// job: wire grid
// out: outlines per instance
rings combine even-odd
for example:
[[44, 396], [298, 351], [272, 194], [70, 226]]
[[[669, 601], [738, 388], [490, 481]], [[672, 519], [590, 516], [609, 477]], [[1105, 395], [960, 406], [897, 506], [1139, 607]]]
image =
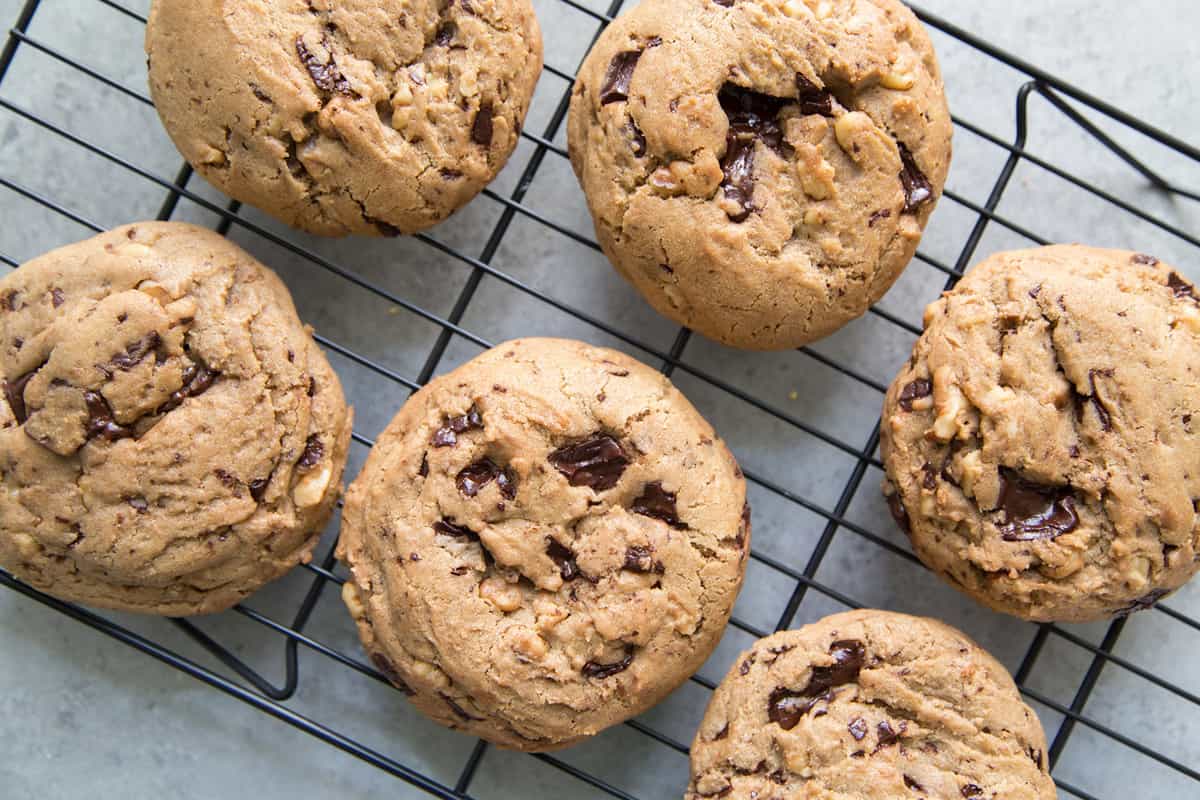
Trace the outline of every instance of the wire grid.
[[[552, 220], [523, 202], [546, 159], [566, 158], [565, 150], [553, 142], [564, 120], [574, 74], [547, 63], [546, 73], [561, 83], [561, 97], [543, 133], [521, 133], [534, 147], [514, 190], [506, 196], [490, 189], [483, 193], [502, 210], [478, 258], [425, 233], [414, 238], [470, 269], [449, 314], [441, 316], [240, 215], [240, 203], [215, 204], [188, 187], [193, 172], [185, 163], [173, 177], [160, 176], [0, 96], [0, 108], [164, 190], [158, 219], [170, 219], [182, 197], [219, 216], [216, 229], [225, 234], [233, 224], [304, 259], [314, 269], [326, 270], [440, 328], [436, 340], [417, 375], [408, 377], [327, 337], [316, 337], [323, 347], [412, 392], [433, 376], [455, 337], [485, 348], [492, 344], [463, 326], [463, 319], [484, 277], [490, 277], [643, 352], [668, 375], [679, 371], [852, 457], [855, 463], [832, 508], [748, 469], [749, 482], [825, 521], [815, 546], [805, 564], [790, 564], [754, 548], [751, 559], [795, 583], [775, 630], [789, 627], [810, 590], [848, 608], [864, 604], [814, 577], [841, 529], [916, 565], [914, 554], [882, 534], [849, 518], [848, 512], [869, 468], [877, 468], [878, 422], [860, 446], [812, 424], [683, 359], [691, 334], [682, 328], [665, 351], [540, 290], [490, 263], [515, 219], [524, 218], [597, 252], [596, 241]], [[234, 610], [283, 641], [286, 671], [283, 685], [275, 685], [227, 647], [184, 618], [171, 621], [229, 670], [220, 673], [89, 610], [45, 596], [0, 570], [2, 584], [102, 632], [439, 798], [466, 798], [489, 745], [478, 741], [452, 786], [426, 775], [338, 731], [335, 723], [308, 718], [287, 707], [300, 684], [298, 649], [303, 647], [385, 684], [387, 679], [364, 661], [307, 635], [304, 630], [327, 584], [342, 585], [330, 548], [322, 561], [303, 566], [312, 578], [291, 620], [279, 621], [242, 604]], [[1035, 94], [1123, 160], [1161, 192], [1197, 201], [1197, 194], [1175, 185], [1147, 166], [1080, 109], [1087, 109], [1170, 150], [1183, 159], [1200, 164], [1200, 151], [920, 8], [914, 9], [926, 24], [1027, 77], [1016, 96], [1015, 137], [1010, 141], [958, 116], [954, 124], [1001, 150], [1005, 162], [982, 206], [948, 189], [942, 204], [954, 203], [973, 216], [968, 237], [952, 264], [919, 251], [916, 258], [944, 275], [949, 288], [971, 262], [986, 231], [996, 225], [1032, 243], [1045, 244], [1049, 240], [995, 212], [1019, 164], [1034, 165], [1107, 204], [1115, 213], [1128, 214], [1191, 247], [1200, 248], [1200, 241], [1189, 232], [1027, 150], [1028, 101]], [[1051, 730], [1050, 763], [1056, 765], [1073, 732], [1082, 727], [1191, 780], [1200, 791], [1200, 771], [1086, 714], [1085, 707], [1103, 669], [1121, 669], [1179, 698], [1193, 714], [1200, 711], [1200, 696], [1113, 652], [1127, 621], [1120, 617], [1109, 624], [1098, 645], [1056, 624], [1039, 624], [1014, 676], [1025, 697], [1062, 716], [1057, 730]], [[4, 80], [19, 48], [32, 48], [72, 69], [80, 82], [98, 82], [147, 106], [149, 98], [27, 33], [41, 0], [27, 0], [0, 51], [0, 84]], [[1091, 659], [1067, 705], [1030, 686], [1029, 679], [1051, 636], [1079, 649]], [[31, 189], [16, 177], [0, 174], [0, 187], [97, 233], [103, 228], [70, 208], [70, 201]], [[553, 755], [530, 755], [608, 796], [633, 800], [629, 793]], [[807, 347], [800, 349], [808, 357], [879, 394], [887, 387], [853, 366]], [[558, 0], [593, 21], [596, 36], [620, 9], [623, 0], [614, 0], [603, 14], [573, 0]], [[689, 747], [638, 719], [624, 724], [682, 755]], [[1151, 611], [1200, 633], [1200, 622], [1166, 603]], [[920, 328], [880, 307], [869, 313], [912, 335]], [[111, 0], [92, 0], [143, 24], [145, 17]], [[1055, 776], [1060, 791], [1087, 800], [1098, 797]], [[730, 625], [755, 638], [769, 633], [735, 616]], [[715, 684], [698, 674], [690, 680], [711, 692]], [[373, 442], [356, 430], [353, 440], [368, 448]], [[0, 261], [15, 268], [18, 261], [0, 251]]]

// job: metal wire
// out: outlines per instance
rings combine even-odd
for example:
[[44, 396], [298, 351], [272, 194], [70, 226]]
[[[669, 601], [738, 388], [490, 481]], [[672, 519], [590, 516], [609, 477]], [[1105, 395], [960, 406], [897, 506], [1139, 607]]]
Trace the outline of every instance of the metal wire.
[[[183, 198], [218, 216], [217, 230], [224, 234], [233, 224], [439, 328], [438, 337], [417, 374], [410, 378], [323, 335], [316, 339], [326, 349], [412, 392], [435, 375], [452, 340], [459, 339], [484, 348], [492, 344], [462, 325], [484, 277], [497, 280], [528, 297], [639, 349], [668, 376], [678, 369], [715, 390], [851, 457], [854, 465], [832, 509], [749, 469], [745, 475], [752, 485], [824, 520], [823, 529], [804, 566], [796, 567], [754, 548], [753, 561], [795, 582], [775, 629], [789, 628], [810, 589], [850, 609], [864, 604], [815, 578], [837, 534], [843, 530], [906, 561], [920, 564], [910, 550], [846, 516], [869, 468], [877, 468], [878, 424], [857, 445], [819, 427], [684, 359], [691, 333], [682, 328], [666, 352], [495, 267], [491, 262], [517, 216], [578, 244], [598, 251], [595, 240], [557, 222], [523, 202], [546, 158], [566, 158], [565, 150], [554, 143], [566, 114], [573, 72], [548, 64], [545, 75], [562, 82], [562, 94], [543, 132], [521, 134], [534, 147], [514, 190], [507, 196], [488, 188], [479, 202], [494, 202], [502, 211], [478, 257], [442, 242], [435, 233], [413, 237], [470, 270], [449, 314], [441, 316], [288, 239], [241, 217], [239, 204], [216, 205], [187, 188], [193, 171], [184, 163], [174, 177], [163, 177], [0, 96], [0, 110], [166, 191], [157, 218], [170, 219]], [[307, 718], [286, 707], [302, 680], [297, 652], [301, 647], [386, 685], [386, 678], [370, 665], [303, 632], [327, 585], [341, 585], [331, 550], [321, 562], [303, 567], [312, 579], [292, 618], [282, 622], [243, 604], [234, 611], [282, 641], [285, 681], [277, 686], [195, 622], [175, 619], [174, 624], [244, 684], [90, 611], [43, 595], [0, 569], [0, 583], [136, 649], [439, 798], [465, 798], [489, 747], [481, 741], [472, 749], [452, 788], [337, 731], [336, 722]], [[1005, 153], [1005, 163], [982, 206], [954, 191], [945, 191], [945, 200], [975, 215], [971, 230], [952, 265], [919, 251], [916, 259], [945, 274], [950, 287], [972, 260], [986, 231], [995, 225], [1039, 245], [1050, 240], [996, 211], [1019, 164], [1042, 170], [1191, 247], [1200, 248], [1200, 238], [1026, 149], [1029, 100], [1035, 95], [1137, 171], [1158, 191], [1197, 200], [1197, 193], [1165, 179], [1107, 132], [1106, 124], [1134, 131], [1187, 161], [1200, 162], [1200, 150], [918, 7], [923, 22], [1028, 78], [1015, 97], [1015, 134], [1011, 141], [968, 120], [954, 116], [954, 124]], [[1114, 653], [1127, 619], [1111, 622], [1099, 646], [1057, 625], [1039, 625], [1014, 677], [1025, 695], [1063, 718], [1051, 737], [1049, 760], [1055, 766], [1079, 725], [1200, 784], [1200, 772], [1087, 715], [1086, 705], [1106, 666], [1118, 669], [1169, 693], [1200, 714], [1200, 696]], [[21, 47], [36, 51], [73, 70], [80, 82], [95, 82], [149, 106], [149, 97], [28, 34], [41, 0], [26, 0], [0, 51], [0, 85]], [[1069, 705], [1063, 705], [1029, 685], [1050, 636], [1091, 655]], [[71, 208], [70, 203], [31, 188], [17, 176], [0, 175], [0, 184], [21, 202], [31, 202], [94, 232], [103, 226]], [[603, 794], [627, 800], [638, 800], [620, 788], [552, 755], [534, 755], [536, 759]], [[811, 348], [801, 348], [796, 356], [823, 366], [878, 394], [887, 387], [854, 367]], [[603, 14], [572, 0], [559, 0], [595, 23], [594, 36], [620, 11], [622, 0], [614, 0]], [[638, 719], [625, 726], [683, 756], [689, 747]], [[1200, 632], [1200, 622], [1166, 604], [1151, 612]], [[878, 307], [870, 312], [889, 325], [915, 336], [920, 328]], [[94, 1], [142, 25], [146, 18], [112, 0]], [[1060, 790], [1074, 797], [1093, 800], [1098, 796], [1054, 776]], [[767, 632], [737, 617], [730, 625], [756, 638]], [[698, 674], [691, 681], [709, 692], [716, 686]], [[356, 430], [354, 440], [367, 448], [374, 442]], [[1, 252], [0, 261], [12, 269], [19, 261]]]

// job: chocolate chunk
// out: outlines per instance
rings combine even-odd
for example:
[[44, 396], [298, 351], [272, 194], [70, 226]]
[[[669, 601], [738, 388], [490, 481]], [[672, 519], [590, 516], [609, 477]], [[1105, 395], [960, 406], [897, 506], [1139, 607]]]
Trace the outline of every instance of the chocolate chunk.
[[328, 63], [323, 63], [307, 48], [301, 36], [296, 38], [295, 48], [301, 62], [307, 70], [317, 88], [328, 93], [336, 92], [345, 95], [353, 95], [354, 93], [346, 79], [338, 69], [331, 50]]
[[896, 743], [907, 728], [907, 722], [901, 722], [898, 731], [893, 728], [887, 720], [878, 723], [877, 728], [878, 743], [874, 752], [878, 752], [879, 750], [892, 745]]
[[922, 467], [923, 476], [922, 481], [923, 488], [930, 491], [935, 490], [937, 485], [938, 469], [929, 463], [925, 463]]
[[84, 398], [89, 416], [87, 423], [86, 434], [88, 439], [94, 438], [98, 436], [110, 442], [116, 441], [120, 439], [132, 437], [134, 433], [132, 429], [116, 423], [110, 406], [106, 399], [100, 393], [93, 391], [84, 391]]
[[666, 568], [661, 561], [653, 560], [654, 547], [648, 546], [630, 546], [626, 550], [623, 568], [634, 572], [664, 574]]
[[249, 492], [253, 500], [257, 502], [261, 502], [270, 479], [270, 477], [251, 480], [248, 485]]
[[151, 332], [141, 339], [128, 346], [126, 350], [112, 357], [109, 363], [126, 372], [141, 362], [148, 353], [158, 348], [161, 344], [161, 336], [156, 332]]
[[65, 301], [64, 293], [58, 288], [51, 288], [51, 296], [52, 306], [56, 308], [60, 307]]
[[484, 458], [463, 468], [456, 477], [456, 484], [460, 492], [467, 497], [475, 497], [482, 488], [505, 473], [502, 468], [489, 458]]
[[494, 126], [493, 122], [494, 114], [491, 102], [483, 102], [480, 106], [472, 124], [471, 138], [474, 143], [486, 148], [491, 146], [494, 133]]
[[755, 181], [753, 176], [756, 141], [760, 141], [782, 155], [784, 147], [782, 132], [778, 123], [778, 113], [788, 101], [730, 84], [724, 84], [718, 96], [718, 100], [728, 119], [729, 124], [726, 139], [726, 150], [721, 162], [724, 177], [721, 184], [725, 197], [738, 205], [741, 210], [728, 216], [735, 223], [743, 222], [755, 208], [752, 203]]
[[1005, 515], [1005, 522], [998, 526], [1005, 541], [1029, 541], [1051, 539], [1074, 529], [1078, 524], [1074, 498], [1069, 487], [1048, 487], [1025, 480], [1010, 468], [1000, 468], [1000, 507]]
[[913, 401], [930, 396], [933, 388], [930, 380], [926, 379], [915, 379], [903, 387], [899, 396], [898, 404], [905, 411], [910, 413], [913, 409]]
[[205, 366], [191, 363], [182, 373], [183, 384], [181, 388], [172, 393], [165, 402], [156, 409], [156, 414], [164, 414], [178, 407], [185, 399], [199, 395], [211, 387], [220, 374], [210, 370]]
[[933, 196], [932, 186], [927, 178], [918, 167], [912, 154], [904, 144], [897, 141], [897, 145], [902, 163], [902, 169], [899, 175], [905, 195], [904, 213], [914, 213], [923, 204], [932, 200]]
[[638, 61], [643, 51], [623, 51], [616, 54], [611, 61], [608, 67], [601, 86], [600, 99], [601, 105], [627, 100], [631, 80]]
[[480, 721], [480, 718], [474, 717], [467, 712], [450, 697], [444, 693], [438, 693], [443, 700], [456, 715], [465, 721]]
[[973, 800], [973, 798], [981, 797], [984, 791], [977, 785], [969, 783], [963, 786], [960, 791], [961, 795], [969, 800]]
[[1153, 607], [1157, 602], [1170, 593], [1170, 590], [1160, 588], [1152, 590], [1146, 594], [1134, 600], [1128, 605], [1118, 610], [1116, 613], [1122, 616], [1138, 611], [1147, 610]]
[[800, 73], [796, 73], [795, 79], [799, 94], [798, 98], [801, 114], [806, 115], [816, 114], [828, 117], [832, 115], [832, 95], [827, 91], [819, 87]]
[[389, 660], [381, 654], [372, 652], [370, 657], [375, 666], [386, 679], [398, 689], [405, 694], [411, 696], [415, 693], [399, 675]]
[[547, 546], [546, 551], [548, 556], [558, 567], [563, 581], [568, 582], [580, 576], [581, 572], [576, 562], [574, 552], [554, 538], [547, 536], [546, 541]]
[[820, 701], [832, 701], [834, 688], [857, 680], [865, 659], [865, 648], [862, 642], [857, 640], [840, 640], [832, 643], [829, 652], [834, 656], [834, 665], [812, 667], [810, 679], [805, 687], [797, 691], [778, 686], [770, 695], [768, 710], [769, 719], [789, 731]]
[[906, 787], [916, 792], [924, 792], [924, 789], [919, 782], [907, 774], [903, 774], [903, 781]]
[[909, 517], [901, 499], [898, 490], [892, 494], [885, 496], [891, 515], [897, 524], [907, 535], [911, 535], [911, 527]]
[[848, 725], [848, 729], [853, 738], [857, 741], [861, 741], [866, 736], [868, 729], [867, 722], [861, 717], [855, 717]]
[[1176, 297], [1189, 297], [1196, 301], [1197, 297], [1193, 285], [1184, 279], [1173, 270], [1168, 277], [1168, 286], [1173, 292]]
[[629, 460], [619, 442], [608, 434], [596, 433], [587, 439], [558, 448], [549, 455], [548, 460], [568, 481], [571, 486], [587, 486], [596, 491], [605, 491], [616, 485], [628, 464]]
[[318, 434], [312, 434], [307, 437], [305, 449], [296, 464], [297, 469], [302, 470], [310, 469], [318, 463], [324, 454], [324, 447], [320, 439]]
[[475, 532], [468, 528], [457, 524], [451, 520], [444, 518], [434, 522], [432, 526], [435, 532], [459, 538], [465, 538], [474, 541], [478, 541], [479, 537]]
[[138, 496], [126, 497], [126, 502], [139, 514], [144, 514], [148, 509], [148, 504], [144, 497]]
[[638, 158], [644, 155], [646, 151], [646, 141], [643, 133], [634, 121], [631, 119], [628, 124], [628, 128], [630, 132], [632, 153]]
[[449, 46], [457, 31], [455, 23], [451, 21], [446, 21], [436, 30], [434, 41], [437, 46], [444, 47]]
[[1156, 257], [1146, 254], [1138, 253], [1131, 256], [1131, 261], [1136, 264], [1151, 266], [1157, 265], [1160, 261]]
[[581, 671], [584, 676], [590, 678], [604, 679], [624, 671], [631, 665], [634, 655], [632, 649], [627, 649], [624, 657], [619, 662], [604, 664], [589, 660], [584, 665]]
[[676, 512], [676, 494], [663, 489], [661, 482], [655, 481], [645, 485], [642, 495], [635, 499], [632, 504], [632, 509], [635, 513], [658, 519], [677, 529], [686, 529], [687, 525], [678, 519]]
[[28, 383], [44, 365], [43, 364], [11, 381], [3, 381], [3, 388], [4, 394], [18, 424], [22, 424], [27, 420], [28, 416], [23, 394]]
[[423, 452], [421, 462], [418, 469], [418, 475], [422, 477], [427, 477], [429, 470], [427, 458], [427, 454]]
[[714, 3], [720, 6], [728, 8], [733, 7], [735, 0], [713, 0]]
[[497, 484], [502, 496], [509, 500], [515, 499], [516, 495], [516, 481], [515, 477], [510, 470], [504, 468], [497, 477]]
[[467, 413], [460, 416], [447, 419], [441, 428], [434, 433], [431, 439], [432, 444], [436, 447], [454, 446], [457, 442], [457, 435], [470, 430], [480, 430], [484, 428], [481, 417], [475, 406], [471, 406]]

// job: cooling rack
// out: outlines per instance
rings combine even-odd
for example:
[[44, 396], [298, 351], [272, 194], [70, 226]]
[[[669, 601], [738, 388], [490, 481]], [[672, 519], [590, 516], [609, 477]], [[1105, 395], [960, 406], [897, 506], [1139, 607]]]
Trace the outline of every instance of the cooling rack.
[[[858, 332], [780, 356], [713, 357], [714, 346], [622, 308], [590, 308], [585, 294], [558, 291], [519, 266], [529, 241], [551, 249], [536, 257], [564, 259], [563, 281], [576, 263], [608, 273], [588, 226], [539, 200], [551, 184], [571, 181], [562, 132], [574, 70], [549, 58], [538, 92], [545, 112], [532, 121], [504, 176], [465, 212], [485, 237], [459, 236], [452, 222], [398, 244], [409, 263], [394, 268], [454, 271], [455, 281], [432, 294], [342, 257], [347, 252], [290, 231], [210, 190], [184, 165], [173, 172], [123, 153], [104, 139], [102, 126], [70, 126], [5, 90], [47, 64], [76, 86], [103, 93], [132, 108], [150, 108], [143, 76], [113, 75], [89, 52], [76, 52], [37, 32], [36, 19], [56, 0], [26, 0], [0, 52], [0, 117], [81, 156], [83, 183], [121, 174], [158, 198], [157, 219], [198, 218], [257, 253], [264, 249], [293, 265], [290, 276], [320, 274], [337, 290], [328, 313], [350, 315], [342, 290], [386, 307], [388, 317], [410, 317], [430, 333], [423, 357], [403, 368], [361, 338], [317, 335], [355, 397], [351, 373], [373, 387], [355, 398], [361, 412], [349, 476], [373, 442], [362, 430], [378, 430], [399, 403], [433, 376], [497, 340], [476, 331], [492, 324], [478, 309], [511, 303], [512, 315], [563, 319], [578, 336], [619, 346], [671, 375], [712, 419], [753, 416], [771, 431], [830, 454], [832, 483], [807, 480], [731, 441], [743, 462], [756, 512], [751, 574], [775, 595], [775, 603], [739, 604], [719, 654], [685, 688], [691, 722], [674, 730], [655, 712], [624, 724], [620, 748], [653, 748], [652, 762], [685, 776], [689, 733], [731, 654], [754, 638], [845, 608], [878, 604], [834, 565], [849, 558], [875, 569], [909, 570], [933, 599], [986, 643], [1003, 635], [1008, 662], [1024, 695], [1046, 723], [1054, 778], [1063, 796], [1090, 799], [1128, 795], [1104, 777], [1101, 761], [1117, 760], [1135, 788], [1145, 772], [1182, 797], [1200, 793], [1200, 750], [1177, 744], [1182, 732], [1200, 730], [1195, 669], [1121, 647], [1122, 636], [1174, 641], [1200, 635], [1200, 620], [1171, 597], [1151, 610], [1099, 626], [1036, 625], [992, 619], [931, 579], [887, 520], [876, 489], [879, 476], [877, 409], [890, 374], [919, 332], [920, 309], [976, 259], [1000, 245], [1026, 246], [1071, 239], [1071, 223], [1022, 212], [1022, 201], [1004, 203], [1022, 181], [1048, 182], [1084, 215], [1132, 241], [1155, 241], [1181, 267], [1200, 245], [1177, 207], [1200, 199], [1182, 184], [1199, 174], [1200, 150], [917, 6], [944, 59], [948, 47], [963, 49], [979, 68], [1020, 78], [996, 102], [1008, 127], [956, 116], [956, 169], [965, 157], [995, 168], [989, 181], [947, 190], [916, 260], [892, 294], [853, 327]], [[437, 775], [355, 735], [347, 717], [333, 713], [305, 714], [296, 707], [312, 657], [386, 684], [346, 634], [333, 641], [312, 631], [318, 608], [340, 606], [337, 589], [344, 582], [333, 557], [335, 521], [313, 560], [288, 578], [298, 588], [264, 612], [254, 596], [233, 611], [284, 663], [284, 680], [277, 682], [218, 625], [178, 618], [140, 627], [41, 594], [0, 569], [0, 583], [440, 799], [489, 796], [481, 771], [487, 761], [534, 759], [561, 777], [572, 796], [647, 798], [621, 770], [598, 768], [596, 758], [505, 753], [476, 741], [452, 776]], [[38, 185], [33, 166], [9, 158], [0, 173], [5, 218], [32, 210], [70, 240], [136, 217], [95, 220], [70, 187]], [[875, 415], [848, 420], [731, 363], [755, 361], [806, 382], [805, 399], [854, 392]], [[546, 35], [579, 38], [574, 62], [621, 8], [622, 0], [601, 9], [590, 0], [543, 0], [558, 5], [571, 23]], [[1124, 711], [1133, 704], [1166, 705], [1183, 724], [1156, 737]], [[145, 15], [112, 0], [79, 0], [97, 4], [127, 25], [144, 25]], [[364, 422], [362, 397], [388, 391], [393, 406]], [[1102, 158], [1133, 180], [1086, 177], [1088, 165]], [[1089, 702], [1108, 679], [1124, 704]], [[1071, 131], [1067, 151], [1044, 140], [1047, 127]], [[33, 253], [8, 253], [0, 246], [0, 260], [11, 269]], [[1006, 83], [981, 80], [981, 92]]]

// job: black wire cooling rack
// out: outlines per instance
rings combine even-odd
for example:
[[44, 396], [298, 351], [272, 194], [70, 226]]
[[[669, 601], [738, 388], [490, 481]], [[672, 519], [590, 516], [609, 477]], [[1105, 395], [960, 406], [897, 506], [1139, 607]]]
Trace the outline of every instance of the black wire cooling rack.
[[[684, 374], [733, 405], [796, 429], [853, 460], [834, 503], [815, 499], [753, 468], [745, 471], [753, 489], [817, 520], [815, 542], [807, 556], [793, 563], [755, 547], [751, 562], [792, 585], [775, 630], [791, 626], [806, 598], [817, 596], [825, 606], [861, 607], [856, 598], [816, 577], [839, 531], [907, 562], [918, 563], [902, 541], [882, 529], [878, 514], [866, 525], [851, 508], [869, 470], [877, 468], [878, 423], [859, 445], [683, 357], [691, 332], [680, 329], [668, 349], [659, 348], [493, 264], [503, 240], [518, 220], [595, 251], [594, 239], [554, 220], [528, 202], [535, 178], [549, 160], [566, 158], [560, 140], [573, 74], [548, 63], [543, 81], [556, 82], [557, 102], [542, 133], [523, 132], [528, 155], [514, 188], [507, 195], [490, 188], [478, 202], [497, 204], [496, 220], [477, 258], [437, 237], [438, 231], [413, 238], [469, 273], [447, 315], [440, 315], [240, 213], [240, 204], [208, 201], [203, 187], [188, 188], [193, 173], [186, 164], [171, 178], [158, 174], [0, 94], [3, 113], [89, 154], [96, 164], [130, 174], [163, 192], [158, 219], [171, 219], [183, 199], [214, 215], [221, 234], [238, 225], [244, 235], [263, 239], [303, 261], [308, 269], [325, 271], [392, 305], [393, 312], [415, 315], [439, 330], [419, 372], [410, 377], [339, 342], [318, 335], [320, 345], [407, 393], [419, 388], [436, 372], [456, 338], [482, 348], [492, 344], [465, 327], [464, 319], [485, 277], [615, 340], [645, 359], [660, 362], [663, 372]], [[1033, 97], [1140, 175], [1158, 195], [1194, 201], [1200, 197], [1162, 177], [1175, 167], [1155, 170], [1123, 142], [1137, 138], [1189, 170], [1200, 162], [1200, 151], [934, 15], [916, 9], [929, 28], [975, 52], [984, 61], [1024, 76], [1015, 98], [1015, 134], [1004, 137], [964, 118], [953, 119], [960, 137], [968, 133], [998, 156], [1000, 169], [983, 205], [947, 190], [941, 206], [955, 206], [967, 237], [953, 260], [934, 257], [922, 250], [916, 259], [944, 276], [949, 287], [975, 257], [986, 232], [997, 229], [1028, 243], [1046, 244], [1048, 239], [996, 211], [1019, 166], [1031, 167], [1071, 186], [1099, 204], [1115, 225], [1134, 220], [1194, 256], [1198, 237], [1148, 209], [1143, 196], [1132, 201], [1026, 148]], [[318, 604], [341, 602], [325, 586], [343, 584], [327, 541], [323, 558], [307, 566], [308, 586], [283, 622], [243, 604], [234, 611], [261, 628], [260, 637], [276, 637], [284, 652], [285, 680], [278, 686], [221, 641], [186, 619], [170, 621], [219, 663], [210, 667], [108, 618], [39, 593], [0, 569], [0, 583], [440, 798], [471, 798], [473, 781], [490, 748], [478, 741], [453, 782], [434, 778], [340, 731], [342, 720], [308, 718], [289, 706], [301, 683], [299, 648], [386, 683], [356, 650], [346, 653], [304, 632]], [[1119, 716], [1088, 714], [1087, 704], [1104, 670], [1122, 671], [1140, 687], [1165, 692], [1183, 715], [1200, 715], [1200, 698], [1181, 683], [1114, 651], [1129, 619], [1115, 619], [1095, 637], [1058, 625], [1029, 626], [1029, 644], [1014, 674], [1024, 696], [1058, 726], [1048, 725], [1051, 766], [1057, 765], [1073, 733], [1085, 728], [1097, 754], [1121, 751], [1135, 765], [1167, 770], [1185, 794], [1200, 793], [1200, 766], [1123, 732]], [[151, 105], [147, 95], [89, 65], [86, 54], [65, 52], [28, 32], [44, 0], [26, 1], [0, 53], [0, 86], [21, 50], [31, 50], [69, 70], [73, 81], [104, 86], [134, 103]], [[0, 173], [0, 185], [9, 195], [3, 203], [30, 203], [94, 232], [102, 228], [72, 208], [72, 195], [31, 188], [26, 176]], [[1076, 665], [1064, 703], [1031, 680], [1050, 643], [1069, 648], [1073, 655], [1064, 660]], [[634, 800], [634, 795], [561, 755], [527, 755], [588, 786], [591, 794]], [[800, 355], [879, 397], [886, 385], [845, 359], [819, 349], [803, 348]], [[1133, 619], [1158, 614], [1172, 626], [1168, 636], [1200, 636], [1200, 622], [1166, 603]], [[686, 757], [687, 745], [641, 718], [625, 724], [678, 758]], [[574, 0], [560, 0], [597, 34], [622, 7], [616, 0], [603, 13]], [[871, 313], [886, 334], [898, 329], [911, 338], [920, 329], [901, 315], [876, 307]], [[1087, 800], [1103, 796], [1106, 786], [1064, 781], [1056, 772], [1056, 782], [1063, 794]], [[145, 17], [111, 0], [92, 0], [139, 24]], [[769, 632], [735, 616], [731, 626], [752, 638]], [[691, 680], [707, 694], [715, 684], [699, 675]], [[13, 268], [19, 262], [0, 251], [0, 261]], [[372, 440], [356, 432], [355, 442], [369, 448]]]

